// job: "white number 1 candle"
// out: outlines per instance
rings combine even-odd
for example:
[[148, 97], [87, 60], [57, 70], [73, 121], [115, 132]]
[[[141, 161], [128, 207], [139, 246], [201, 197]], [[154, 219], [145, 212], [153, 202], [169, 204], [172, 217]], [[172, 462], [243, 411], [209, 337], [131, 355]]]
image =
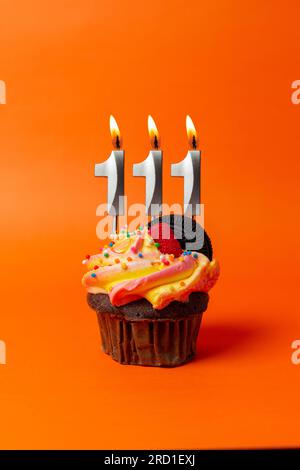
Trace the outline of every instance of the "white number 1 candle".
[[181, 162], [171, 165], [171, 176], [180, 176], [184, 178], [184, 213], [192, 216], [200, 214], [200, 201], [201, 179], [201, 154], [200, 150], [197, 150], [197, 134], [193, 123], [190, 117], [186, 116], [186, 125], [189, 144], [191, 150], [189, 150], [185, 158]]
[[108, 212], [113, 218], [112, 229], [115, 233], [118, 229], [118, 215], [124, 215], [124, 152], [121, 148], [121, 135], [117, 124], [113, 116], [110, 116], [110, 129], [112, 138], [112, 142], [115, 149], [111, 153], [109, 157], [105, 162], [95, 165], [95, 176], [104, 176], [108, 178], [107, 185], [107, 208]]
[[160, 145], [159, 135], [154, 121], [152, 117], [148, 115], [148, 128], [152, 149], [149, 153], [148, 157], [143, 162], [133, 165], [133, 176], [142, 176], [146, 178], [146, 203], [145, 201], [146, 209], [146, 214], [150, 214], [152, 218], [160, 214], [161, 213], [162, 197], [162, 151], [159, 149]]

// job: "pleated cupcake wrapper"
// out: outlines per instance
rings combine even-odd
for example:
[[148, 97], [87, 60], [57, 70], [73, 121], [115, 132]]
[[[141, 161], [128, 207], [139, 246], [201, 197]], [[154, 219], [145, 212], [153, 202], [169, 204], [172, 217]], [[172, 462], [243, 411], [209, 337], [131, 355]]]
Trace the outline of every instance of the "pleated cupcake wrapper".
[[179, 365], [193, 358], [196, 352], [196, 343], [202, 317], [202, 313], [192, 315], [178, 319], [128, 320], [119, 317], [110, 313], [97, 313], [102, 341], [102, 350], [120, 363], [150, 366], [164, 366], [169, 367]]

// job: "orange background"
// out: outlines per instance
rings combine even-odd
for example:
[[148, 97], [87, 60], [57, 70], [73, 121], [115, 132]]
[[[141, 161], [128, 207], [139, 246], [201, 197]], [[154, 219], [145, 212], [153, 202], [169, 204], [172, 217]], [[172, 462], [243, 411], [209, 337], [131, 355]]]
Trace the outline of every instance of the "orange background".
[[[0, 337], [7, 345], [7, 365], [0, 367], [0, 448], [208, 448], [286, 446], [300, 446], [299, 368], [291, 363], [291, 342], [300, 337], [298, 285], [299, 242], [299, 107], [291, 103], [291, 83], [299, 78], [300, 10], [299, 1], [249, 1], [209, 0], [136, 1], [0, 1], [0, 77], [7, 85], [7, 105], [0, 106], [1, 180], [1, 276]], [[129, 202], [144, 201], [144, 180], [131, 177], [133, 163], [144, 160], [149, 150], [146, 119], [152, 113], [161, 134], [165, 160], [165, 202], [181, 202], [183, 181], [170, 179], [169, 163], [180, 161], [186, 154], [185, 114], [190, 113], [198, 129], [203, 155], [202, 178], [206, 225], [222, 268], [221, 279], [212, 292], [210, 305], [200, 330], [198, 359], [176, 370], [120, 366], [100, 351], [100, 339], [95, 314], [87, 306], [81, 282], [81, 261], [87, 252], [96, 253], [100, 243], [95, 234], [97, 205], [106, 200], [106, 180], [93, 178], [94, 164], [105, 160], [111, 151], [108, 117], [114, 113], [122, 132], [126, 154], [126, 185]]]

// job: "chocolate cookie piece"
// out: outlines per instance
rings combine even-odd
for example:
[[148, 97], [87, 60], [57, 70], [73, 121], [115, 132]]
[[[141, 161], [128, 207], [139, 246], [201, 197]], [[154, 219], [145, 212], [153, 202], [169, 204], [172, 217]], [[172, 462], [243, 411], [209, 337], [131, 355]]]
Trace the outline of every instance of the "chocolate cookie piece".
[[173, 301], [163, 309], [158, 310], [153, 308], [150, 302], [145, 299], [140, 299], [119, 307], [113, 306], [110, 301], [108, 295], [99, 293], [100, 294], [94, 294], [88, 293], [87, 300], [90, 307], [100, 313], [109, 313], [123, 318], [132, 320], [155, 319], [176, 319], [203, 312], [207, 309], [209, 298], [209, 294], [202, 292], [195, 292], [190, 295], [188, 302]]
[[[149, 222], [149, 227], [155, 224], [162, 222], [169, 224], [176, 238], [181, 246], [182, 250], [190, 250], [196, 251], [203, 254], [208, 257], [211, 262], [213, 258], [213, 251], [211, 241], [208, 235], [204, 229], [193, 219], [189, 217], [178, 214], [171, 214], [169, 215], [165, 215], [155, 219]], [[191, 244], [190, 243], [194, 244], [193, 248], [188, 247], [187, 244]]]

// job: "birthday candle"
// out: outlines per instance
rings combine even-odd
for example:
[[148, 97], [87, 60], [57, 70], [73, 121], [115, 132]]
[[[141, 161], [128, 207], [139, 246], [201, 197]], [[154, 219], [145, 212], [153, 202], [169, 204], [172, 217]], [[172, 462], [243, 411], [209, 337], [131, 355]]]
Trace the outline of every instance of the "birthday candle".
[[104, 162], [95, 165], [95, 176], [104, 176], [108, 178], [107, 185], [107, 208], [108, 212], [112, 217], [112, 231], [115, 232], [118, 230], [118, 215], [124, 215], [124, 150], [121, 150], [122, 143], [121, 136], [117, 123], [113, 116], [110, 116], [110, 128], [114, 150], [111, 153], [108, 159]]
[[152, 148], [147, 157], [143, 162], [133, 165], [133, 176], [142, 176], [146, 178], [146, 187], [145, 191], [146, 195], [145, 202], [146, 210], [146, 214], [150, 214], [152, 218], [160, 214], [161, 213], [162, 197], [162, 150], [160, 150], [160, 141], [158, 131], [152, 116], [148, 116], [148, 128], [151, 146]]
[[184, 178], [184, 213], [192, 216], [200, 214], [200, 201], [201, 179], [201, 151], [197, 149], [197, 135], [195, 127], [189, 115], [186, 118], [186, 125], [189, 145], [190, 149], [185, 158], [181, 162], [171, 165], [171, 176], [180, 176]]

